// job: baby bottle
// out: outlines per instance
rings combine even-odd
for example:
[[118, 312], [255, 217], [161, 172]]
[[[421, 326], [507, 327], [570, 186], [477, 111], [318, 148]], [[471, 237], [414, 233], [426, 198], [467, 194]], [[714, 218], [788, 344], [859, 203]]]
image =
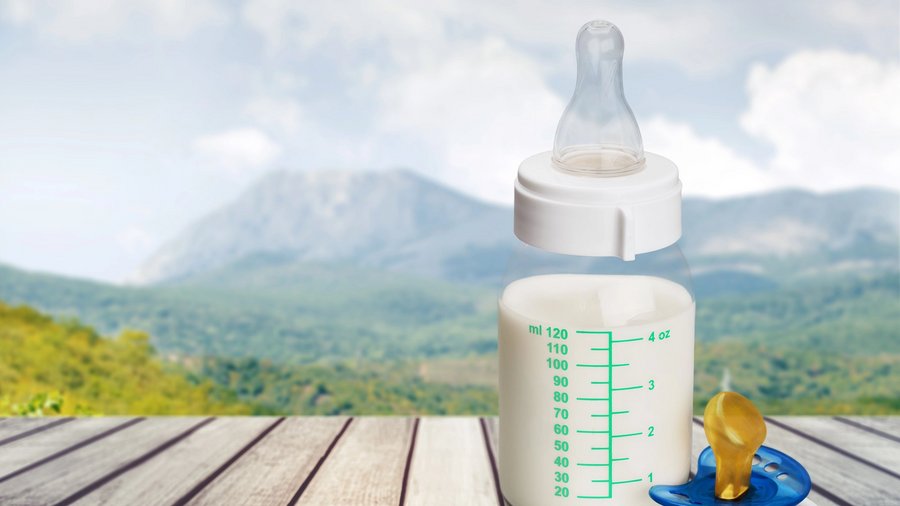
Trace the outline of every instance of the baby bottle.
[[623, 40], [620, 30], [606, 21], [591, 21], [577, 35], [577, 80], [575, 92], [559, 123], [552, 152], [539, 153], [521, 162], [515, 186], [515, 234], [522, 243], [513, 259], [499, 301], [500, 429], [499, 451], [501, 488], [506, 501], [513, 506], [584, 505], [652, 505], [647, 491], [654, 485], [686, 482], [690, 470], [695, 308], [688, 268], [676, 243], [681, 234], [681, 185], [676, 166], [666, 158], [644, 151], [638, 125], [624, 97], [622, 76]]

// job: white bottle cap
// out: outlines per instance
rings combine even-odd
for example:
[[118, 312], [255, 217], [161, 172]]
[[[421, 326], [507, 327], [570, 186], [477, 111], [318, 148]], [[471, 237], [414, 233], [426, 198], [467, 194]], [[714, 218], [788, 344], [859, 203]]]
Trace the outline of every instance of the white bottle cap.
[[624, 95], [622, 77], [623, 38], [616, 26], [604, 21], [593, 21], [584, 25], [579, 32], [576, 43], [578, 74], [575, 92], [560, 121], [557, 129], [553, 152], [540, 153], [527, 159], [520, 165], [515, 188], [515, 235], [524, 242], [550, 252], [586, 256], [615, 256], [632, 261], [635, 255], [661, 249], [675, 243], [681, 236], [681, 187], [676, 166], [666, 158], [644, 152], [639, 128]]
[[615, 256], [632, 261], [636, 255], [662, 249], [676, 242], [681, 237], [681, 187], [676, 166], [666, 158], [646, 152], [645, 168], [637, 173], [619, 177], [595, 178], [565, 174], [553, 165], [550, 151], [527, 158], [520, 166], [515, 188], [514, 230], [517, 237], [524, 242], [544, 250], [564, 254], [587, 256]]

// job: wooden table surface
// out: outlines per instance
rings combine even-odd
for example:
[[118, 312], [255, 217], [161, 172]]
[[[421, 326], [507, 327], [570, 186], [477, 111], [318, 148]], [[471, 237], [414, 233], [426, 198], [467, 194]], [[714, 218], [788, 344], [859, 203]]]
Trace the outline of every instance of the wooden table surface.
[[[29, 505], [108, 504], [119, 505], [372, 505], [499, 505], [496, 450], [497, 426], [496, 418], [403, 417], [245, 417], [227, 418], [175, 417], [105, 418], [72, 418], [0, 419], [0, 505]], [[815, 482], [810, 498], [818, 505], [900, 505], [900, 417], [777, 417], [768, 419], [768, 445], [786, 451], [804, 464]], [[694, 455], [706, 445], [700, 421], [695, 419]]]

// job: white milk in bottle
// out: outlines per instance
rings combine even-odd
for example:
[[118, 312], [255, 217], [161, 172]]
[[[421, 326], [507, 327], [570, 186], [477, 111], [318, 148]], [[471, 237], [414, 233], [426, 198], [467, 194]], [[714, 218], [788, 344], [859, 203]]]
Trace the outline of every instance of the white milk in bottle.
[[523, 244], [512, 262], [499, 303], [500, 416], [499, 464], [501, 488], [506, 501], [515, 506], [588, 505], [651, 505], [647, 489], [655, 485], [686, 482], [690, 468], [693, 374], [694, 304], [687, 267], [676, 244], [681, 234], [681, 185], [675, 165], [663, 157], [644, 152], [638, 127], [624, 96], [622, 81], [623, 38], [617, 27], [607, 22], [595, 20], [583, 26], [576, 37], [578, 72], [575, 94], [559, 122], [553, 151], [532, 156], [520, 165], [515, 191], [515, 233]]

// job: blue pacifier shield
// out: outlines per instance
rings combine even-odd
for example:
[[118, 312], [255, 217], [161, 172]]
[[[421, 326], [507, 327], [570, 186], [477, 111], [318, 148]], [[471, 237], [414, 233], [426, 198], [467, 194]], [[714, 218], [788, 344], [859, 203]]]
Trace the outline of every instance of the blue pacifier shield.
[[806, 470], [795, 460], [783, 453], [762, 445], [757, 452], [751, 472], [749, 489], [738, 500], [720, 500], [715, 497], [715, 460], [712, 449], [708, 446], [698, 457], [698, 471], [694, 479], [685, 484], [674, 486], [660, 485], [651, 487], [649, 494], [653, 500], [662, 505], [681, 506], [702, 505], [739, 506], [795, 506], [805, 499], [811, 488], [811, 479]]

